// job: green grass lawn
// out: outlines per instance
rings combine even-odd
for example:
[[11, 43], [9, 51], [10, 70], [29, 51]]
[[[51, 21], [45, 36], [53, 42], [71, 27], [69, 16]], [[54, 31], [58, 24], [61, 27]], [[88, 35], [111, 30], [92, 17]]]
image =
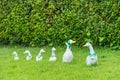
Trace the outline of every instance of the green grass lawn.
[[[8, 47], [0, 47], [0, 80], [119, 80], [120, 78], [120, 72], [119, 74], [120, 68], [120, 51], [110, 50], [112, 49], [106, 48], [94, 48], [98, 56], [98, 65], [96, 66], [86, 66], [85, 60], [86, 62], [86, 57], [89, 52], [88, 48], [84, 48], [76, 47], [72, 46], [72, 51], [74, 56], [74, 60], [70, 63], [62, 63], [62, 56], [64, 53], [66, 49], [66, 47], [56, 47], [57, 50], [56, 51], [57, 58], [58, 58], [56, 62], [50, 62], [48, 61], [51, 54], [51, 47], [43, 47], [46, 51], [45, 55], [44, 53], [43, 56], [43, 60], [39, 62], [37, 62], [36, 63], [35, 58], [38, 53], [40, 49], [41, 48], [35, 47], [12, 47], [6, 46]], [[26, 55], [22, 53], [27, 49], [30, 50], [33, 56], [32, 60], [28, 61], [25, 60]], [[16, 61], [13, 60], [12, 52], [14, 51], [17, 51], [20, 58], [20, 60]]]

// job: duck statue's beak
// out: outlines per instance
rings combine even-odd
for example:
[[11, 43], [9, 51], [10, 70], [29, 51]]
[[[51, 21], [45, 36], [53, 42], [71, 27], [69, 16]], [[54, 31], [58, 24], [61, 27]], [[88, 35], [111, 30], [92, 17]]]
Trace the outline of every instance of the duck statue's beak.
[[83, 47], [87, 47], [86, 43], [84, 46], [83, 44]]
[[43, 52], [45, 53], [47, 51], [44, 50]]
[[44, 48], [42, 52], [45, 53], [46, 51], [45, 52]]
[[73, 40], [72, 39], [72, 44], [77, 42]]

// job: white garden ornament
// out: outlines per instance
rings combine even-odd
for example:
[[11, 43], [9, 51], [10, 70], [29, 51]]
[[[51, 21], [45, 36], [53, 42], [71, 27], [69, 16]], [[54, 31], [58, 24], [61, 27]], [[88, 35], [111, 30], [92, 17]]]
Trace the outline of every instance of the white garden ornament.
[[19, 59], [18, 55], [16, 51], [13, 52], [14, 60], [19, 60]]
[[72, 40], [68, 40], [66, 43], [66, 45], [67, 47], [62, 59], [64, 63], [65, 62], [71, 62], [73, 59], [73, 54], [71, 50], [71, 44], [75, 43], [76, 42]]
[[49, 57], [49, 61], [56, 61], [57, 59], [55, 52], [56, 50], [53, 46], [52, 50], [52, 54], [50, 58]]
[[41, 61], [43, 59], [42, 54], [43, 53], [46, 51], [43, 49], [41, 49], [39, 53], [36, 57], [36, 61]]
[[29, 50], [25, 50], [25, 52], [23, 53], [27, 54], [26, 59], [27, 60], [31, 60], [32, 58], [32, 56]]
[[84, 46], [84, 47], [88, 47], [90, 51], [86, 59], [86, 64], [89, 66], [97, 64], [98, 62], [97, 54], [95, 52], [92, 46], [88, 41]]

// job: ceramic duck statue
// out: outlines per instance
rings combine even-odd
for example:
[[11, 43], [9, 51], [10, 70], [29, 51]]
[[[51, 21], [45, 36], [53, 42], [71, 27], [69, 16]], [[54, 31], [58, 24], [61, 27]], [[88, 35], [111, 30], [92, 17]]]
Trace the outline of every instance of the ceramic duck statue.
[[56, 50], [53, 46], [52, 50], [52, 54], [50, 58], [49, 57], [49, 61], [56, 61], [57, 59], [55, 52]]
[[41, 49], [39, 53], [36, 57], [36, 61], [41, 61], [43, 59], [42, 54], [43, 53], [46, 51], [43, 49]]
[[97, 64], [98, 59], [97, 56], [97, 55], [94, 50], [92, 46], [88, 41], [84, 46], [84, 47], [88, 47], [90, 51], [90, 52], [87, 57], [86, 60], [86, 64], [89, 66]]
[[13, 52], [14, 58], [14, 60], [19, 60], [19, 59], [18, 55], [16, 51]]
[[68, 63], [72, 61], [73, 59], [73, 55], [71, 49], [71, 44], [75, 43], [76, 42], [72, 40], [68, 40], [66, 43], [67, 47], [62, 59], [64, 63], [65, 62], [69, 62]]
[[25, 50], [25, 52], [23, 53], [27, 54], [26, 59], [27, 60], [31, 60], [32, 58], [32, 56], [29, 50]]

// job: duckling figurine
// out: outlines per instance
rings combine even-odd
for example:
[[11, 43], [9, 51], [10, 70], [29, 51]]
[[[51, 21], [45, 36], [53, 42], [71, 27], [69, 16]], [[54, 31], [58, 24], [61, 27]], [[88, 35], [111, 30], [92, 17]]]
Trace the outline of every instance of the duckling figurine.
[[29, 50], [25, 50], [25, 52], [23, 53], [27, 54], [26, 59], [27, 60], [31, 60], [32, 58], [32, 56]]
[[49, 57], [49, 61], [56, 61], [57, 59], [55, 52], [56, 50], [53, 46], [52, 50], [52, 54], [50, 58]]
[[46, 51], [43, 49], [41, 49], [39, 53], [36, 57], [36, 61], [41, 61], [43, 59], [42, 54], [43, 53]]
[[14, 58], [14, 60], [19, 60], [19, 59], [18, 55], [16, 51], [13, 52]]
[[71, 44], [75, 43], [75, 41], [74, 41], [70, 39], [70, 40], [67, 41], [66, 44], [67, 47], [62, 59], [64, 63], [65, 62], [69, 62], [68, 63], [72, 61], [73, 59], [73, 55], [71, 49]]
[[98, 61], [97, 55], [94, 50], [92, 46], [88, 41], [84, 46], [84, 47], [88, 47], [90, 51], [90, 52], [87, 57], [86, 60], [87, 67], [88, 66], [94, 65], [98, 63], [97, 61]]

